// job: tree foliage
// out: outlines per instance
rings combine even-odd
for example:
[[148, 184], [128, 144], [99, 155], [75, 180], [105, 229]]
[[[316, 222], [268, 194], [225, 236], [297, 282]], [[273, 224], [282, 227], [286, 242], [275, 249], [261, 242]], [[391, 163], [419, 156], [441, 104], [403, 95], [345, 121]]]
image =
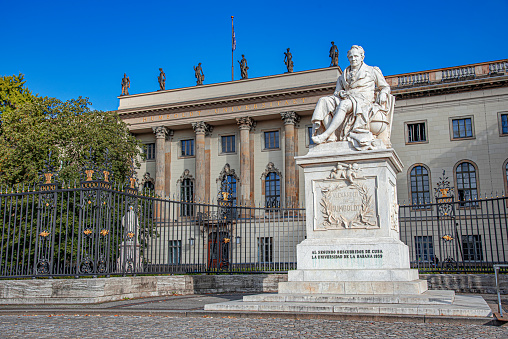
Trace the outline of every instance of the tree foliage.
[[87, 98], [80, 98], [63, 101], [53, 98], [33, 96], [24, 86], [23, 76], [0, 77], [0, 91], [2, 115], [2, 132], [0, 136], [0, 182], [10, 184], [36, 181], [51, 153], [51, 164], [59, 170], [60, 179], [69, 183], [79, 178], [79, 173], [91, 152], [95, 163], [100, 164], [106, 160], [106, 153], [116, 179], [122, 181], [128, 172], [133, 159], [138, 159], [141, 154], [141, 143], [130, 133], [126, 124], [121, 120], [116, 112], [104, 112], [90, 109], [91, 104]]

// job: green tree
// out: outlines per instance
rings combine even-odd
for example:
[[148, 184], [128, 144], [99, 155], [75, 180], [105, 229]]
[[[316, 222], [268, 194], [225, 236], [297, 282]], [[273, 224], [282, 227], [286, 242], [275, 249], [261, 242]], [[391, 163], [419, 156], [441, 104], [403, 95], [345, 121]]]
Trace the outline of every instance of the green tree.
[[35, 97], [24, 85], [26, 81], [24, 79], [24, 75], [20, 73], [19, 75], [8, 76], [0, 77], [0, 113], [2, 116], [4, 112], [10, 112], [17, 108], [21, 104], [31, 101]]
[[116, 112], [105, 112], [90, 109], [91, 104], [87, 98], [80, 98], [63, 101], [53, 98], [33, 96], [24, 86], [23, 74], [18, 76], [0, 77], [2, 119], [2, 132], [0, 136], [0, 182], [10, 184], [36, 181], [44, 166], [50, 152], [53, 166], [59, 169], [61, 180], [70, 183], [79, 178], [79, 172], [87, 161], [91, 151], [95, 164], [102, 164], [106, 159], [106, 153], [117, 182], [123, 181], [128, 172], [133, 159], [138, 159], [142, 154], [141, 144], [129, 131], [126, 123], [121, 120]]

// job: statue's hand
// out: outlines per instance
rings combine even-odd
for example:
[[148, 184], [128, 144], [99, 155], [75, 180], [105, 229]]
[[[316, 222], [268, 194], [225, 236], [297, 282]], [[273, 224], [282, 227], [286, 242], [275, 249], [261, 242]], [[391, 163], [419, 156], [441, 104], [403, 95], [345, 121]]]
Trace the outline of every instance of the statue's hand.
[[381, 104], [385, 104], [387, 102], [388, 98], [386, 93], [382, 92], [379, 95], [379, 103]]
[[342, 99], [346, 99], [347, 97], [347, 92], [345, 90], [341, 90], [339, 93], [339, 97]]

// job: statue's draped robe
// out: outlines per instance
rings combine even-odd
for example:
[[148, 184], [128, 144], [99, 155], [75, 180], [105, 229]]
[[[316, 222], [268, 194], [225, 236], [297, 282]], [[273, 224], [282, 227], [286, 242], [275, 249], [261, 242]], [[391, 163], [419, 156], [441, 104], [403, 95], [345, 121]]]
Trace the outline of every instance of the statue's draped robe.
[[342, 99], [339, 96], [340, 91], [345, 91], [347, 99], [350, 99], [352, 104], [352, 110], [348, 112], [343, 122], [336, 131], [339, 140], [348, 140], [352, 142], [355, 147], [360, 147], [370, 144], [374, 138], [370, 130], [369, 124], [371, 117], [379, 111], [382, 111], [386, 116], [389, 106], [376, 103], [376, 90], [387, 95], [390, 93], [390, 88], [378, 67], [367, 66], [364, 62], [354, 76], [349, 65], [338, 79], [335, 91], [333, 96], [324, 97], [319, 100], [316, 106], [312, 119], [313, 123], [317, 122], [321, 123], [329, 113], [333, 117]]

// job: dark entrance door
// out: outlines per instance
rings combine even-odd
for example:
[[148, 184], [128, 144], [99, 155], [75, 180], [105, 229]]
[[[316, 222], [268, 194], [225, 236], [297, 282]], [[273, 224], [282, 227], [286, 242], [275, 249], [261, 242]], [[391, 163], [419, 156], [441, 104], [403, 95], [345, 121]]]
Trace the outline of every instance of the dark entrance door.
[[229, 259], [230, 237], [228, 232], [210, 232], [208, 239], [208, 270], [217, 269], [227, 269], [229, 265]]

